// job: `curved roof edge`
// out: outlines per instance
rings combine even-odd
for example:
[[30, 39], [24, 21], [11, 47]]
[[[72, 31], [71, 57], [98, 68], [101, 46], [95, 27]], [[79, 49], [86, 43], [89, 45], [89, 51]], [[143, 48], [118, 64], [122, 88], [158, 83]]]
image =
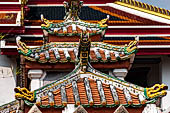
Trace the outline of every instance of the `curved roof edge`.
[[147, 13], [161, 17], [166, 19], [170, 19], [170, 10], [165, 10], [167, 9], [156, 7], [158, 6], [151, 5], [141, 2], [134, 0], [119, 0], [115, 2], [114, 3], [116, 4], [127, 7], [137, 10]]

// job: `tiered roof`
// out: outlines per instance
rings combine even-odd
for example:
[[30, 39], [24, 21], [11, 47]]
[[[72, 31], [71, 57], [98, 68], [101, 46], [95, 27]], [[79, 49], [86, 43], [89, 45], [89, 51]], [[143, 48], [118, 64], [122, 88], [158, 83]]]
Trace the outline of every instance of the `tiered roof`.
[[[75, 62], [75, 68], [72, 72], [56, 81], [31, 92], [24, 88], [15, 88], [16, 94], [16, 98], [24, 100], [25, 104], [31, 106], [36, 105], [42, 108], [48, 108], [52, 107], [57, 108], [62, 108], [70, 104], [81, 105], [85, 107], [113, 107], [121, 105], [128, 107], [139, 107], [143, 105], [156, 102], [158, 98], [166, 95], [167, 86], [163, 84], [157, 84], [150, 88], [144, 88], [127, 82], [101, 72], [93, 68], [90, 63], [93, 62], [110, 62], [108, 63], [118, 62], [131, 59], [137, 51], [137, 44], [143, 45], [156, 44], [161, 45], [169, 44], [169, 37], [163, 36], [156, 36], [140, 38], [138, 42], [132, 37], [116, 37], [111, 35], [129, 34], [138, 35], [157, 33], [159, 31], [163, 34], [170, 33], [167, 29], [162, 28], [161, 30], [153, 27], [150, 32], [150, 28], [144, 30], [137, 27], [140, 25], [143, 29], [147, 25], [169, 25], [168, 21], [164, 22], [153, 20], [129, 13], [112, 6], [114, 4], [141, 11], [169, 20], [169, 11], [136, 1], [130, 0], [121, 0], [114, 3], [98, 6], [84, 6], [81, 11], [86, 13], [80, 13], [80, 8], [83, 2], [79, 2], [79, 7], [78, 7], [70, 13], [70, 9], [69, 4], [65, 3], [66, 16], [64, 21], [62, 21], [64, 14], [64, 7], [60, 6], [48, 7], [33, 6], [38, 3], [47, 0], [28, 0], [30, 11], [26, 17], [25, 25], [26, 27], [21, 26], [23, 23], [24, 16], [23, 12], [27, 10], [28, 12], [28, 8], [23, 6], [28, 2], [25, 0], [10, 0], [6, 1], [0, 1], [0, 7], [2, 2], [13, 2], [9, 7], [4, 10], [2, 8], [0, 12], [0, 26], [16, 26], [14, 27], [0, 27], [0, 31], [6, 33], [24, 33], [24, 42], [29, 43], [32, 41], [33, 45], [37, 45], [40, 47], [31, 48], [18, 39], [17, 42], [18, 48], [18, 52], [23, 55], [26, 60], [41, 63], [54, 63], [52, 64], [71, 62]], [[63, 36], [80, 36], [81, 38], [80, 42], [71, 42], [67, 43], [63, 42], [53, 42], [43, 45], [42, 37], [44, 32], [47, 32], [51, 35], [60, 37]], [[18, 108], [18, 101], [15, 101], [1, 107], [0, 112], [15, 112]], [[110, 28], [106, 33], [107, 37], [103, 37], [102, 42], [90, 42], [89, 37], [97, 35], [104, 36], [106, 28]], [[48, 20], [43, 17], [41, 19], [35, 15], [39, 15], [43, 14]], [[6, 44], [14, 46], [15, 44], [7, 41]], [[114, 44], [123, 45], [129, 43], [129, 45], [122, 46], [112, 45]], [[48, 0], [46, 3], [55, 3]], [[30, 35], [35, 38], [30, 40]], [[57, 0], [57, 4], [61, 2], [61, 0]], [[84, 3], [91, 3], [92, 1], [87, 1]], [[132, 26], [131, 30], [126, 26]], [[8, 51], [6, 48], [1, 52]], [[41, 21], [45, 23], [40, 26]], [[37, 39], [32, 35], [37, 35]], [[54, 13], [50, 13], [51, 9]], [[81, 18], [77, 17], [80, 14]], [[110, 18], [106, 17], [108, 14]], [[1, 7], [7, 6], [7, 4], [3, 6]]]
[[[159, 47], [154, 54], [170, 54], [170, 51], [167, 49], [162, 50], [170, 44], [169, 38], [170, 30], [169, 23], [170, 25], [169, 18], [169, 10], [162, 9], [151, 5], [136, 1], [130, 0], [119, 0], [113, 3], [113, 1], [91, 1], [87, 0], [85, 1], [86, 6], [81, 7], [80, 19], [85, 20], [78, 23], [86, 24], [90, 22], [93, 27], [94, 22], [97, 26], [100, 19], [106, 18], [109, 14], [109, 21], [107, 21], [108, 29], [105, 34], [106, 34], [102, 42], [119, 45], [123, 45], [132, 41], [137, 34], [140, 38], [139, 42], [139, 46], [142, 46], [141, 50], [148, 53], [138, 53], [143, 54], [153, 54], [149, 48]], [[10, 0], [6, 2], [4, 0], [2, 5], [0, 1], [0, 5], [2, 12], [0, 15], [3, 15], [2, 18], [1, 24], [2, 22], [3, 27], [0, 27], [0, 31], [8, 34], [5, 38], [4, 46], [2, 46], [2, 54], [6, 54], [10, 55], [13, 54], [17, 55], [16, 48], [16, 44], [14, 40], [10, 39], [11, 38], [16, 37], [10, 34], [16, 35], [20, 34], [22, 38], [27, 45], [32, 46], [38, 46], [43, 44], [43, 33], [41, 27], [41, 20], [40, 16], [42, 13], [46, 19], [47, 17], [52, 26], [46, 28], [42, 27], [53, 34], [54, 28], [58, 28], [55, 26], [65, 26], [65, 25], [69, 28], [63, 31], [63, 29], [57, 30], [58, 31], [54, 34], [59, 35], [66, 36], [65, 33], [67, 31], [69, 35], [80, 35], [82, 29], [75, 27], [78, 29], [78, 33], [69, 33], [72, 26], [66, 25], [70, 22], [63, 24], [63, 19], [65, 15], [65, 8], [59, 4], [63, 2], [60, 0], [55, 1], [39, 0], [35, 1], [33, 0], [25, 1], [24, 10], [21, 6], [22, 2]], [[14, 27], [9, 27], [10, 24], [6, 25], [5, 23], [9, 23], [20, 22]], [[3, 19], [5, 17], [3, 12], [11, 17], [8, 19]], [[24, 18], [24, 26], [19, 26], [23, 21]], [[13, 13], [17, 14], [18, 16], [14, 18]], [[91, 33], [100, 33], [95, 30]], [[86, 3], [91, 3], [92, 5], [91, 7]], [[23, 10], [26, 12], [23, 16]], [[54, 4], [58, 4], [55, 7]], [[118, 40], [119, 37], [122, 40]], [[75, 25], [77, 26], [77, 22]], [[14, 20], [19, 19], [16, 21]], [[138, 13], [135, 12], [138, 11]], [[142, 14], [145, 13], [145, 15]]]
[[[95, 69], [89, 67], [87, 72], [86, 73], [82, 73], [79, 68], [80, 66], [81, 65], [77, 65], [77, 66], [73, 72], [63, 78], [62, 78], [51, 84], [49, 84], [39, 89], [38, 89], [31, 93], [27, 92], [27, 93], [24, 93], [22, 89], [17, 88], [15, 91], [16, 91], [16, 98], [20, 98], [24, 99], [26, 104], [30, 106], [34, 105], [35, 104], [43, 108], [55, 107], [56, 108], [61, 108], [69, 104], [82, 105], [86, 107], [91, 107], [89, 106], [98, 107], [102, 107], [104, 106], [109, 107], [113, 107], [121, 105], [123, 105], [127, 107], [129, 106], [136, 107], [150, 103], [154, 103], [156, 101], [156, 97], [158, 97], [162, 96], [166, 94], [164, 90], [162, 90], [161, 92], [162, 87], [164, 89], [166, 85], [156, 85], [152, 88], [143, 88], [138, 86], [121, 80], [110, 76], [95, 70]], [[155, 87], [156, 88], [157, 87], [161, 88], [158, 92], [154, 94], [150, 94], [150, 93], [155, 90], [151, 90]], [[32, 95], [27, 96], [28, 93], [31, 94]]]
[[[43, 108], [50, 108], [48, 107], [60, 108], [64, 107], [68, 104], [83, 105], [81, 106], [88, 107], [92, 106], [95, 107], [104, 107], [102, 106], [110, 107], [114, 107], [118, 105], [123, 105], [127, 107], [130, 106], [135, 107], [143, 105], [150, 103], [154, 103], [157, 99], [159, 97], [165, 96], [167, 87], [166, 85], [162, 84], [161, 85], [157, 84], [154, 86], [150, 88], [145, 88], [132, 84], [111, 76], [103, 73], [93, 68], [88, 61], [90, 53], [88, 53], [89, 49], [90, 49], [87, 43], [85, 42], [88, 42], [86, 37], [82, 37], [80, 42], [82, 43], [79, 46], [78, 59], [78, 63], [73, 71], [67, 75], [59, 79], [52, 83], [38, 89], [32, 92], [30, 92], [24, 88], [17, 88], [15, 89], [16, 93], [16, 98], [19, 99], [23, 99], [27, 105], [31, 106], [35, 104]], [[130, 54], [134, 54], [135, 50], [134, 48], [134, 51]]]
[[[61, 42], [52, 42], [36, 48], [30, 48], [25, 45], [25, 43], [21, 42], [19, 37], [17, 39], [18, 51], [28, 60], [43, 63], [49, 62], [52, 63], [56, 63], [66, 61], [75, 62], [75, 68], [72, 72], [65, 76], [59, 79], [52, 83], [46, 85], [38, 89], [31, 92], [24, 88], [15, 88], [16, 95], [15, 95], [17, 99], [23, 99], [26, 104], [30, 106], [36, 105], [43, 108], [48, 108], [52, 107], [57, 108], [63, 108], [69, 104], [73, 104], [76, 106], [81, 105], [85, 107], [113, 107], [121, 105], [128, 107], [130, 106], [135, 107], [139, 107], [146, 104], [153, 103], [157, 100], [158, 97], [161, 97], [166, 95], [167, 86], [163, 84], [160, 85], [158, 84], [150, 88], [145, 88], [129, 83], [125, 81], [106, 74], [99, 71], [95, 69], [91, 66], [90, 62], [94, 61], [94, 59], [102, 61], [108, 61], [113, 62], [121, 60], [129, 59], [134, 56], [137, 50], [137, 41], [130, 41], [129, 45], [121, 46], [116, 46], [108, 44], [101, 42], [95, 42], [91, 43], [91, 36], [88, 29], [83, 29], [79, 35], [80, 39], [79, 43], [75, 42], [69, 42], [65, 43]], [[76, 5], [73, 9], [67, 10], [70, 12], [66, 13], [66, 17], [63, 25], [58, 27], [58, 24], [51, 24], [43, 18], [42, 19], [46, 24], [44, 29], [44, 25], [42, 25], [42, 29], [47, 33], [59, 36], [58, 35], [57, 32], [51, 32], [49, 26], [53, 26], [55, 28], [52, 30], [59, 29], [66, 30], [65, 34], [69, 41], [69, 38], [67, 30], [63, 28], [65, 23], [69, 21], [73, 23], [71, 24], [65, 24], [72, 27], [73, 32], [79, 30], [77, 29], [73, 30], [73, 25], [71, 25], [75, 23], [80, 21], [77, 15], [77, 9]], [[89, 28], [89, 23], [85, 24], [87, 25], [82, 24], [81, 27]], [[72, 0], [72, 5], [81, 2]], [[77, 28], [78, 23], [74, 27]], [[58, 37], [62, 39], [62, 36]], [[71, 5], [70, 3], [65, 3]], [[102, 34], [102, 32], [99, 33]]]
[[[64, 43], [58, 42], [60, 43], [54, 42], [35, 48], [30, 48], [26, 46], [25, 45], [24, 43], [17, 39], [17, 41], [19, 48], [18, 50], [20, 54], [24, 55], [25, 58], [30, 61], [37, 61], [40, 63], [47, 63], [47, 62], [51, 63], [55, 63], [59, 62], [63, 63], [68, 62], [76, 62], [76, 58], [78, 53], [78, 47], [79, 43], [75, 42], [71, 42], [67, 43], [63, 42]], [[122, 46], [116, 46], [105, 43], [99, 42], [95, 42], [91, 44], [90, 57], [90, 62], [116, 62], [120, 60], [125, 60], [129, 59], [132, 55], [132, 54], [137, 52], [136, 47], [137, 42], [135, 41], [133, 41], [128, 44], [130, 45]]]

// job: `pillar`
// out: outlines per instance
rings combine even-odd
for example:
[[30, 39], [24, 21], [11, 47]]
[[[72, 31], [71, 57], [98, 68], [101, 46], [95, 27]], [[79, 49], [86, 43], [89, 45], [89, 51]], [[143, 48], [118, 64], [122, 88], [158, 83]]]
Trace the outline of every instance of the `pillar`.
[[124, 80], [124, 79], [126, 76], [128, 72], [128, 70], [126, 69], [114, 69], [113, 72], [114, 76], [122, 80]]
[[42, 76], [43, 75], [43, 71], [41, 70], [29, 70], [28, 72], [28, 76], [31, 80], [31, 91], [35, 90], [41, 87], [40, 80], [40, 79]]

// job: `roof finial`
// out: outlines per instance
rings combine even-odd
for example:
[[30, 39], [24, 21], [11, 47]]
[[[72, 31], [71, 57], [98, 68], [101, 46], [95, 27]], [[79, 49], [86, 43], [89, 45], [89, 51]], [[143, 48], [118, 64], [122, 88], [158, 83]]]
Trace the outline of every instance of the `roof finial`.
[[139, 36], [136, 36], [135, 39], [138, 43], [139, 41]]
[[69, 0], [68, 2], [64, 1], [63, 4], [64, 2], [65, 12], [66, 14], [64, 18], [66, 20], [64, 21], [72, 20], [70, 21], [75, 21], [79, 20], [79, 17], [78, 17], [80, 13], [80, 10], [83, 4], [83, 1], [77, 0]]
[[41, 16], [40, 15], [41, 18], [42, 23], [44, 18], [43, 14], [42, 13]]
[[89, 57], [90, 51], [91, 41], [89, 37], [89, 33], [88, 32], [85, 36], [82, 32], [81, 34], [79, 46], [79, 55], [78, 55], [80, 62], [81, 68], [82, 66], [82, 71], [85, 72], [86, 72], [87, 66], [89, 61]]

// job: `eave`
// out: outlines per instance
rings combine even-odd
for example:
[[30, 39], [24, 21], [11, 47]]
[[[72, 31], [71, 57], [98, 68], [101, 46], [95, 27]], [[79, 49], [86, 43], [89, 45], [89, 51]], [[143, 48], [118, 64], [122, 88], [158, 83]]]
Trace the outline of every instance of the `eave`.
[[[166, 95], [166, 91], [167, 87], [166, 85], [162, 84], [161, 85], [157, 84], [150, 88], [144, 88], [127, 82], [103, 73], [94, 69], [94, 68], [89, 65], [87, 72], [83, 72], [79, 69], [80, 65], [79, 63], [72, 72], [62, 78], [57, 80], [38, 89], [31, 92], [30, 92], [25, 88], [15, 88], [16, 96], [16, 98], [24, 97], [22, 98], [26, 104], [27, 105], [31, 106], [35, 104], [40, 107], [45, 108], [62, 108], [66, 106], [68, 105], [66, 104], [73, 104], [77, 106], [81, 105], [85, 107], [115, 107], [121, 105], [125, 106], [126, 107], [140, 107], [146, 104], [156, 103], [157, 97], [161, 97]], [[149, 93], [156, 87], [160, 87], [165, 89], [164, 91], [160, 90], [156, 92], [155, 91], [155, 95]], [[22, 97], [27, 94], [27, 93], [31, 95]], [[22, 93], [25, 92], [26, 90], [26, 93]]]
[[[139, 49], [136, 55], [170, 55], [170, 45], [168, 44], [169, 45], [164, 44], [164, 41], [161, 46], [159, 42], [159, 45], [153, 45], [155, 44], [149, 45], [140, 45], [140, 42], [138, 46]], [[6, 45], [5, 40], [2, 40], [0, 41], [1, 45], [1, 55], [19, 55], [17, 51], [17, 46], [15, 45]], [[119, 44], [125, 44], [126, 44], [130, 42], [130, 40], [126, 40], [128, 41], [124, 41], [125, 42], [123, 43], [123, 40], [122, 42], [121, 40]], [[43, 35], [28, 35], [28, 36], [35, 37], [40, 37]], [[118, 41], [118, 40], [114, 42], [112, 41], [111, 41], [108, 43], [114, 44], [118, 44]], [[27, 46], [31, 48], [38, 47], [38, 45], [36, 46]], [[27, 35], [20, 35], [24, 38], [25, 37], [27, 37]], [[150, 36], [149, 34], [148, 36]], [[153, 36], [155, 36], [154, 34]]]
[[0, 106], [0, 112], [3, 113], [7, 113], [5, 112], [12, 113], [16, 113], [17, 109], [19, 106], [19, 101], [15, 100], [13, 101], [8, 103]]
[[[157, 49], [159, 48], [155, 49], [151, 49], [145, 48], [147, 49], [142, 48], [140, 50], [139, 48], [137, 55], [136, 53], [137, 56], [144, 55], [170, 55], [170, 49], [169, 48], [165, 49], [163, 48], [161, 49], [162, 48]], [[15, 49], [3, 49], [5, 48], [1, 49], [1, 53], [0, 54], [3, 55], [19, 55], [17, 50]], [[164, 46], [165, 48], [167, 47], [165, 46]]]
[[[48, 65], [50, 64], [47, 63], [43, 64], [27, 61], [26, 60], [25, 67], [25, 68], [29, 70], [30, 69], [39, 69], [37, 68], [44, 69], [52, 69], [59, 70], [70, 69], [74, 69], [75, 65], [76, 64], [72, 62], [62, 63], [57, 63]], [[129, 60], [125, 60], [125, 61], [114, 62], [110, 63], [96, 62], [97, 63], [92, 62], [91, 64], [94, 68], [99, 69], [108, 69], [119, 68], [123, 68], [128, 69], [130, 66], [130, 62]]]

